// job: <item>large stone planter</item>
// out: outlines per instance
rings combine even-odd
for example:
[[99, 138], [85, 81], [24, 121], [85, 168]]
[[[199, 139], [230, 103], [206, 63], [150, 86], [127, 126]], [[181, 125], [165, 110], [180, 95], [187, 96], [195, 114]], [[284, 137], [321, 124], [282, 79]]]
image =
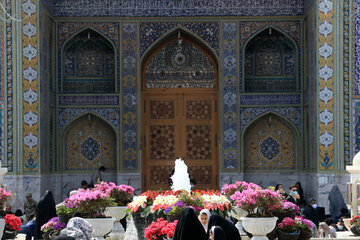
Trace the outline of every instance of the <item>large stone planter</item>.
[[112, 229], [112, 231], [109, 235], [110, 239], [113, 240], [123, 240], [125, 236], [125, 232], [123, 227], [122, 226], [119, 221], [125, 217], [126, 215], [125, 210], [128, 208], [126, 206], [122, 206], [118, 207], [107, 207], [104, 213], [106, 216], [110, 216], [116, 219]]
[[241, 236], [245, 236], [247, 234], [244, 231], [242, 222], [242, 218], [247, 216], [247, 212], [238, 207], [234, 206], [236, 207], [233, 207], [231, 213], [232, 217], [233, 217], [238, 220], [238, 221], [235, 226], [236, 226], [239, 231], [239, 232]]
[[252, 234], [252, 236], [251, 240], [269, 240], [266, 236], [266, 234], [270, 233], [275, 227], [276, 225], [277, 217], [268, 217], [262, 218], [248, 217], [244, 217], [242, 218], [241, 218], [244, 229], [248, 232]]
[[104, 239], [104, 236], [109, 233], [110, 233], [113, 227], [114, 223], [116, 219], [114, 218], [86, 218], [85, 220], [93, 227], [95, 239], [102, 240], [100, 239]]

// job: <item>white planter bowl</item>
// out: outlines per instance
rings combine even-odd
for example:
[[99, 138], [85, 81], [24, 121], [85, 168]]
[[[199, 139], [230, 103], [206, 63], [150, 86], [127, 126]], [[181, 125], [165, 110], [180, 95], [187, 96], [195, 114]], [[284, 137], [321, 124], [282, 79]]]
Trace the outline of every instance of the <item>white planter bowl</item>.
[[266, 234], [270, 233], [275, 227], [276, 225], [277, 217], [266, 217], [262, 218], [250, 217], [244, 217], [242, 218], [241, 218], [243, 226], [245, 230], [253, 235], [252, 240], [267, 240]]
[[100, 238], [100, 240], [103, 236], [111, 231], [113, 227], [113, 225], [116, 219], [114, 218], [86, 218], [85, 220], [93, 227], [94, 233], [95, 238]]
[[127, 208], [127, 206], [122, 206], [118, 207], [110, 207], [106, 208], [105, 212], [103, 213], [107, 216], [111, 216], [112, 218], [116, 218], [116, 221], [119, 221], [126, 216], [126, 213], [124, 212]]

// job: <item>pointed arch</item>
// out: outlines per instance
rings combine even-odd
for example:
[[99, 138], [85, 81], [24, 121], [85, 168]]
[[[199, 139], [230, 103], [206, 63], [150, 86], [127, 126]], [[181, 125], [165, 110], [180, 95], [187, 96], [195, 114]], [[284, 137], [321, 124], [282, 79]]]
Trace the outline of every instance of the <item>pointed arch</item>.
[[79, 31], [66, 40], [62, 46], [61, 53], [61, 87], [60, 91], [66, 93], [110, 93], [115, 92], [116, 80], [116, 48], [113, 42], [106, 36], [92, 27], [88, 27]]
[[170, 31], [161, 38], [156, 41], [144, 54], [142, 60], [142, 88], [213, 88], [217, 88], [218, 70], [218, 60], [216, 55], [211, 47], [201, 39], [183, 28], [177, 27]]
[[91, 112], [87, 112], [80, 115], [69, 123], [65, 127], [61, 134], [61, 154], [62, 156], [61, 169], [67, 172], [92, 171], [102, 165], [106, 167], [106, 169], [112, 170], [116, 170], [117, 163], [116, 159], [118, 154], [117, 147], [118, 138], [114, 127], [107, 121], [100, 116]]
[[294, 39], [273, 25], [270, 25], [260, 30], [246, 41], [242, 50], [243, 68], [244, 75], [243, 80], [243, 84], [246, 92], [290, 92], [298, 90], [298, 68], [300, 59], [298, 57], [298, 47]]
[[217, 64], [218, 64], [219, 60], [216, 51], [205, 41], [200, 37], [194, 33], [187, 29], [181, 26], [178, 26], [171, 29], [151, 44], [142, 55], [141, 60], [142, 65], [140, 66], [143, 66], [145, 60], [148, 59], [149, 55], [152, 53], [164, 43], [168, 42], [169, 40], [175, 36], [177, 36], [180, 31], [180, 34], [186, 36], [194, 42], [198, 44], [203, 47], [206, 51], [210, 53], [211, 57], [215, 59]]
[[243, 150], [243, 169], [251, 171], [270, 171], [274, 170], [279, 171], [289, 171], [298, 169], [299, 165], [298, 159], [302, 159], [299, 155], [299, 133], [296, 127], [287, 119], [279, 114], [272, 111], [269, 111], [259, 116], [249, 123], [242, 133], [242, 142], [244, 143]]

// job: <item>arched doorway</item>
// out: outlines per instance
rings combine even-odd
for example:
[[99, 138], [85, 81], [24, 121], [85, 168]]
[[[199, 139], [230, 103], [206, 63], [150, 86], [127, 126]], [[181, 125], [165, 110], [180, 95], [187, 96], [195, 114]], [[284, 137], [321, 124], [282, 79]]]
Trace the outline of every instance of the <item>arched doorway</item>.
[[217, 109], [218, 89], [217, 80], [218, 76], [216, 59], [207, 47], [183, 33], [176, 32], [161, 44], [160, 44], [144, 59], [142, 68], [142, 190], [155, 189], [169, 189], [169, 178], [174, 167], [175, 159], [181, 157], [188, 166], [190, 177], [196, 180], [196, 189], [218, 189], [218, 114]]

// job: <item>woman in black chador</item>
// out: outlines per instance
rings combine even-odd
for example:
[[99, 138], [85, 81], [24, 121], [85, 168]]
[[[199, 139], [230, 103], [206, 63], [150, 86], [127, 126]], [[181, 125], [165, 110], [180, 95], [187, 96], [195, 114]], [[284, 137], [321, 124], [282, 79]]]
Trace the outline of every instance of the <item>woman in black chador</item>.
[[35, 235], [35, 239], [42, 239], [42, 235], [43, 233], [40, 229], [42, 225], [48, 222], [51, 218], [56, 217], [56, 207], [52, 192], [48, 190], [47, 190], [39, 202], [37, 206], [36, 213], [36, 224]]
[[210, 230], [210, 238], [208, 239], [213, 240], [227, 240], [224, 230], [222, 228], [218, 226], [213, 226]]
[[208, 223], [208, 234], [209, 234], [212, 227], [214, 226], [218, 226], [222, 228], [225, 233], [226, 237], [226, 239], [237, 240], [241, 240], [241, 238], [238, 230], [233, 223], [229, 221], [215, 213], [213, 214], [212, 214]]
[[176, 226], [174, 234], [173, 240], [206, 240], [208, 239], [205, 231], [197, 216], [192, 208], [185, 208], [182, 212], [179, 220]]

